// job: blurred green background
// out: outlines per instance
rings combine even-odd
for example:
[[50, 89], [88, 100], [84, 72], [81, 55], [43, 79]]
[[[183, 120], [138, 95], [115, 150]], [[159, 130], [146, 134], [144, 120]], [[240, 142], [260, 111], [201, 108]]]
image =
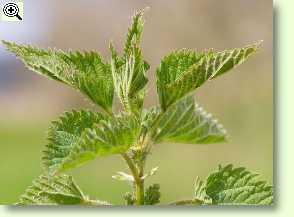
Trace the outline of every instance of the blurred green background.
[[[171, 0], [121, 1], [117, 0], [83, 1], [41, 1], [25, 0], [24, 21], [20, 23], [0, 23], [1, 39], [32, 44], [42, 47], [55, 47], [63, 49], [71, 49], [98, 50], [104, 57], [109, 58], [107, 48], [111, 38], [120, 50], [132, 15], [135, 10], [149, 6], [152, 8], [145, 14], [146, 21], [142, 45], [145, 58], [152, 65], [149, 74], [148, 95], [145, 102], [146, 107], [154, 105], [158, 102], [155, 87], [155, 70], [163, 56], [175, 49], [184, 47], [199, 50], [211, 48], [218, 50], [243, 46], [262, 39], [264, 42], [259, 52], [244, 64], [225, 75], [204, 85], [195, 94], [199, 104], [219, 119], [229, 132], [230, 140], [227, 144], [202, 145], [204, 146], [180, 144], [162, 144], [155, 146], [147, 164], [148, 169], [159, 165], [159, 172], [146, 183], [161, 183], [162, 202], [192, 197], [193, 191], [193, 181], [196, 176], [204, 178], [220, 164], [231, 163], [240, 166], [245, 166], [252, 170], [262, 174], [263, 178], [272, 183], [273, 175], [273, 83], [272, 16], [272, 1], [268, 0], [253, 1], [233, 0]], [[10, 204], [16, 202], [18, 197], [41, 172], [41, 153], [46, 143], [46, 132], [52, 119], [56, 119], [63, 111], [83, 107], [97, 109], [72, 89], [28, 71], [22, 64], [0, 46], [0, 204]], [[131, 188], [125, 183], [112, 180], [111, 176], [117, 171], [128, 171], [123, 161], [119, 156], [100, 158], [70, 172], [81, 186], [85, 193], [103, 200], [112, 201], [117, 204], [121, 203], [123, 193]]]

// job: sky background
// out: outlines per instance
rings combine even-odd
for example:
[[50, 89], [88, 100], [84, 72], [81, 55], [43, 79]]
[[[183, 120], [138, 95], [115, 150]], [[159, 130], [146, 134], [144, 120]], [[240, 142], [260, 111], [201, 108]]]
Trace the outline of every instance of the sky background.
[[[0, 39], [30, 44], [44, 48], [53, 47], [64, 49], [98, 50], [104, 58], [109, 58], [108, 45], [110, 38], [120, 50], [134, 10], [151, 6], [145, 17], [146, 21], [142, 44], [143, 54], [151, 66], [148, 76], [150, 80], [147, 88], [148, 92], [145, 102], [145, 107], [149, 107], [158, 103], [155, 87], [155, 70], [163, 56], [178, 48], [192, 48], [199, 51], [211, 48], [218, 50], [243, 46], [263, 39], [261, 50], [241, 66], [227, 74], [204, 85], [195, 94], [198, 103], [217, 118], [229, 132], [230, 138], [229, 143], [200, 146], [181, 144], [160, 144], [155, 147], [147, 164], [147, 168], [159, 167], [158, 173], [150, 179], [148, 183], [160, 182], [162, 190], [162, 202], [191, 197], [193, 193], [193, 181], [197, 175], [204, 179], [218, 164], [233, 163], [239, 166], [245, 166], [252, 170], [262, 174], [267, 181], [272, 182], [273, 170], [272, 80], [272, 2], [268, 0], [253, 1], [231, 0], [220, 1], [216, 0], [185, 0], [121, 1], [117, 0], [61, 2], [56, 0], [46, 1], [42, 0], [38, 1], [26, 0], [24, 6], [24, 20], [20, 23], [8, 23], [0, 22]], [[84, 97], [70, 88], [40, 76], [26, 69], [22, 63], [0, 45], [0, 203], [7, 204], [16, 202], [18, 197], [25, 189], [41, 172], [41, 153], [46, 143], [46, 132], [52, 119], [55, 119], [66, 110], [84, 107], [95, 109]], [[97, 198], [121, 203], [123, 194], [130, 187], [110, 178], [117, 171], [128, 171], [119, 156], [111, 156], [98, 159], [77, 169], [70, 171], [86, 193]]]

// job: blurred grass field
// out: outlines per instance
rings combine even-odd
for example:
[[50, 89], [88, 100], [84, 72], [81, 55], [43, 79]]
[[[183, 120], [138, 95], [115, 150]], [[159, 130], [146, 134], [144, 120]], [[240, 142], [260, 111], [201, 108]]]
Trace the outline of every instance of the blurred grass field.
[[[104, 57], [108, 57], [107, 45], [110, 38], [120, 50], [130, 18], [135, 9], [151, 6], [147, 14], [142, 46], [144, 55], [151, 66], [148, 76], [150, 80], [148, 87], [148, 95], [145, 101], [145, 107], [150, 107], [158, 102], [155, 86], [155, 70], [161, 58], [172, 50], [183, 47], [201, 50], [212, 48], [219, 50], [242, 46], [263, 39], [262, 47], [258, 53], [241, 66], [229, 73], [204, 85], [195, 94], [197, 101], [207, 111], [211, 113], [224, 125], [230, 135], [228, 143], [208, 145], [160, 144], [154, 148], [147, 163], [147, 170], [159, 165], [158, 173], [149, 179], [147, 183], [160, 183], [162, 194], [161, 203], [192, 197], [193, 193], [193, 181], [197, 175], [204, 178], [220, 164], [232, 163], [238, 166], [244, 166], [261, 174], [264, 179], [272, 183], [273, 175], [273, 112], [272, 21], [272, 2], [268, 0], [253, 1], [231, 0], [222, 1], [214, 0], [194, 0], [178, 1], [152, 0], [140, 1], [128, 0], [124, 1], [108, 0], [88, 2], [86, 10], [82, 1], [67, 3], [55, 0], [43, 2], [28, 0], [25, 4], [25, 15], [23, 24], [12, 25], [8, 23], [0, 23], [1, 39], [37, 45], [43, 47], [57, 47], [63, 49], [94, 49], [99, 51]], [[0, 204], [11, 204], [17, 202], [18, 198], [41, 172], [41, 158], [46, 142], [46, 133], [51, 121], [68, 109], [85, 107], [96, 109], [72, 89], [37, 75], [27, 69], [0, 45]], [[125, 183], [114, 180], [110, 177], [117, 171], [128, 171], [119, 155], [108, 157], [98, 158], [90, 163], [70, 171], [85, 193], [94, 198], [110, 201], [116, 204], [122, 203], [122, 195], [131, 188]]]

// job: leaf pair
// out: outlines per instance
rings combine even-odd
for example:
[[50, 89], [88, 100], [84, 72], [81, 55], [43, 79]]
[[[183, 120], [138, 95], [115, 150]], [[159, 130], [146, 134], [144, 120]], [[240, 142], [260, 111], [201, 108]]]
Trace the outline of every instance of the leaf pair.
[[145, 136], [150, 139], [149, 143], [172, 142], [179, 143], [202, 144], [226, 141], [226, 132], [221, 125], [201, 108], [195, 104], [193, 98], [185, 98], [171, 107], [163, 114], [159, 113], [158, 110], [151, 110], [145, 114], [142, 118], [132, 115], [120, 115], [112, 118], [102, 114], [89, 111], [77, 111], [67, 112], [57, 121], [52, 122], [52, 126], [49, 131], [49, 143], [44, 153], [43, 161], [46, 168], [53, 173], [64, 171], [68, 169], [76, 167], [99, 156], [122, 153], [133, 147], [139, 143], [141, 138]]

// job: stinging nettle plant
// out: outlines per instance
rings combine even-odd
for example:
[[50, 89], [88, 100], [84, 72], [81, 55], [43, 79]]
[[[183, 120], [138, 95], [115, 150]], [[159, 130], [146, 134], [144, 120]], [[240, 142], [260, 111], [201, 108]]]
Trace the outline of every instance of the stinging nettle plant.
[[[133, 17], [132, 24], [129, 28], [122, 55], [118, 53], [111, 42], [110, 47], [111, 57], [109, 62], [104, 61], [97, 52], [64, 51], [53, 49], [45, 50], [3, 41], [8, 50], [16, 54], [25, 64], [31, 70], [77, 89], [104, 111], [100, 112], [86, 110], [65, 112], [58, 120], [52, 122], [48, 135], [48, 143], [42, 157], [44, 173], [38, 177], [20, 198], [17, 204], [24, 205], [111, 205], [111, 203], [90, 198], [83, 193], [71, 176], [63, 174], [68, 170], [79, 166], [97, 157], [115, 154], [122, 155], [131, 173], [119, 172], [111, 178], [131, 183], [132, 192], [128, 192], [124, 195], [125, 205], [150, 205], [159, 204], [160, 200], [159, 184], [153, 184], [145, 189], [144, 182], [148, 177], [154, 175], [158, 167], [148, 171], [144, 170], [147, 158], [153, 146], [162, 142], [197, 144], [206, 144], [226, 141], [226, 132], [221, 124], [209, 114], [197, 105], [192, 95], [196, 89], [206, 82], [227, 72], [239, 65], [257, 51], [260, 43], [256, 43], [245, 47], [217, 52], [211, 50], [199, 53], [189, 49], [181, 49], [173, 52], [164, 57], [156, 71], [156, 82], [160, 105], [149, 109], [142, 108], [145, 95], [145, 88], [148, 81], [146, 74], [150, 67], [148, 63], [143, 59], [140, 44], [144, 22], [143, 17], [143, 11], [138, 11]], [[194, 186], [194, 196], [190, 199], [169, 203], [173, 205], [267, 205], [273, 203], [273, 187], [264, 181], [260, 181], [257, 174], [247, 171], [244, 167], [221, 166], [204, 180], [196, 178]], [[117, 114], [113, 114], [113, 102], [115, 93], [121, 103], [123, 109]]]

